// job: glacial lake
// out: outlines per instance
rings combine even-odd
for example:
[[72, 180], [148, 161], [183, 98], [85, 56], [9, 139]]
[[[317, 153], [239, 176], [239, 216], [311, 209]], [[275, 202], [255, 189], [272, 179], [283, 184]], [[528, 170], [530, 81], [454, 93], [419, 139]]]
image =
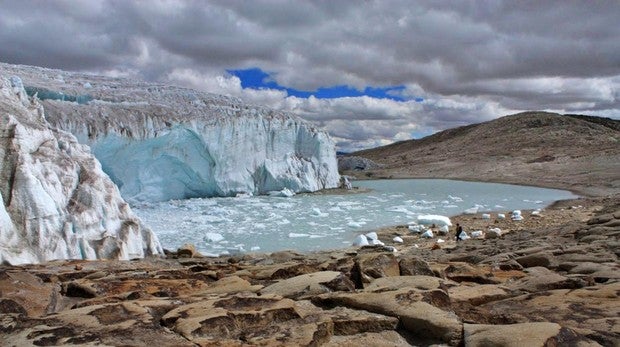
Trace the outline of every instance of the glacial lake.
[[567, 191], [514, 185], [434, 179], [396, 179], [386, 180], [354, 181], [353, 186], [365, 190], [361, 193], [329, 194], [302, 194], [287, 198], [266, 196], [177, 200], [132, 206], [133, 210], [157, 235], [164, 248], [174, 250], [186, 243], [193, 243], [202, 254], [213, 256], [239, 252], [270, 252], [287, 249], [304, 252], [349, 247], [356, 235], [382, 227], [407, 224], [422, 214], [456, 215], [476, 206], [480, 212], [485, 211], [507, 212], [517, 209], [542, 209], [557, 200], [576, 198], [574, 194]]

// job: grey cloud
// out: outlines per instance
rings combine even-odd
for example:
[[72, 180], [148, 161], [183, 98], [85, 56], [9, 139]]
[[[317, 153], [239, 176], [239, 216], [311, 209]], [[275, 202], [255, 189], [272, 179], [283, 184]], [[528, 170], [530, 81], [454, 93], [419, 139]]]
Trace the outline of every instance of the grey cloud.
[[[34, 1], [5, 1], [0, 4], [0, 61], [93, 72], [128, 73], [155, 82], [171, 82], [214, 92], [224, 82], [223, 92], [235, 94], [252, 102], [263, 102], [278, 108], [290, 109], [338, 134], [338, 141], [351, 147], [396, 140], [405, 132], [423, 128], [441, 129], [497, 117], [513, 111], [540, 109], [604, 115], [619, 118], [620, 40], [620, 1], [521, 1], [469, 0], [446, 2], [426, 0], [410, 1], [255, 1], [225, 0], [201, 1], [134, 1], [112, 0], [66, 1]], [[408, 86], [405, 95], [425, 98], [424, 103], [358, 99], [342, 99], [315, 101], [288, 98], [279, 91], [242, 91], [236, 81], [226, 80], [225, 70], [258, 67], [273, 74], [272, 78], [284, 86], [311, 91], [324, 86], [349, 85], [357, 88], [402, 85]]]

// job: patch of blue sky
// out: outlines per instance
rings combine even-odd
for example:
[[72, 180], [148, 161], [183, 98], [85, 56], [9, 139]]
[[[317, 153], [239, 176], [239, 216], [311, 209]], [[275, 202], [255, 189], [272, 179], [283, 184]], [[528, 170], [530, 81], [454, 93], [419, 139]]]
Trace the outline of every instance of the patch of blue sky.
[[[372, 87], [368, 86], [363, 90], [359, 90], [345, 85], [341, 85], [326, 87], [321, 87], [314, 91], [304, 91], [286, 87], [279, 85], [270, 75], [259, 68], [251, 68], [249, 69], [227, 70], [228, 73], [237, 77], [240, 79], [242, 88], [259, 89], [270, 89], [286, 91], [289, 96], [295, 96], [301, 98], [308, 98], [311, 96], [321, 99], [327, 99], [347, 97], [356, 97], [367, 96], [380, 99], [389, 99], [397, 101], [404, 101], [408, 100], [403, 95], [406, 87], [402, 85], [398, 86], [380, 87]], [[425, 100], [419, 96], [412, 99], [417, 102], [422, 102]]]

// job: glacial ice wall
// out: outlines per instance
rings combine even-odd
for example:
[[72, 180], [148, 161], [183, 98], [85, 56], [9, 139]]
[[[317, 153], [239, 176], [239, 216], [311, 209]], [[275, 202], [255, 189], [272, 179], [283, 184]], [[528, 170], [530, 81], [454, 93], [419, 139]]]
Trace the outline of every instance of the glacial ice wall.
[[13, 76], [10, 80], [0, 75], [0, 193], [3, 203], [0, 207], [0, 263], [20, 264], [41, 262], [57, 259], [129, 259], [164, 253], [157, 238], [149, 229], [144, 227], [121, 196], [113, 182], [102, 171], [99, 163], [84, 145], [79, 144], [75, 137], [66, 132], [57, 130], [49, 126], [45, 119], [43, 108], [37, 101], [28, 98], [19, 78]]
[[[334, 144], [329, 135], [294, 115], [256, 106], [247, 106], [237, 99], [209, 94], [183, 88], [147, 85], [124, 85], [111, 91], [93, 82], [88, 92], [96, 99], [84, 104], [49, 99], [41, 102], [45, 109], [48, 122], [75, 135], [81, 143], [89, 145], [105, 171], [118, 186], [124, 198], [131, 202], [142, 201], [159, 201], [197, 197], [234, 196], [238, 194], [262, 194], [287, 188], [297, 193], [338, 187], [340, 183]], [[73, 94], [84, 94], [79, 90], [73, 90]]]

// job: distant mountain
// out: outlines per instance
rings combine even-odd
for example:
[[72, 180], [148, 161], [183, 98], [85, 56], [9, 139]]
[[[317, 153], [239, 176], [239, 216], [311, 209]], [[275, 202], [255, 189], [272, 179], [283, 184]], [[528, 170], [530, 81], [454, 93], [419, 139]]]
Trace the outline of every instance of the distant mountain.
[[421, 139], [398, 142], [393, 144], [349, 154], [372, 160], [384, 166], [380, 169], [368, 171], [363, 175], [367, 177], [429, 177], [492, 181], [564, 188], [595, 195], [620, 194], [620, 121], [607, 118], [579, 115], [563, 115], [545, 112], [524, 112], [477, 124], [446, 130]]

